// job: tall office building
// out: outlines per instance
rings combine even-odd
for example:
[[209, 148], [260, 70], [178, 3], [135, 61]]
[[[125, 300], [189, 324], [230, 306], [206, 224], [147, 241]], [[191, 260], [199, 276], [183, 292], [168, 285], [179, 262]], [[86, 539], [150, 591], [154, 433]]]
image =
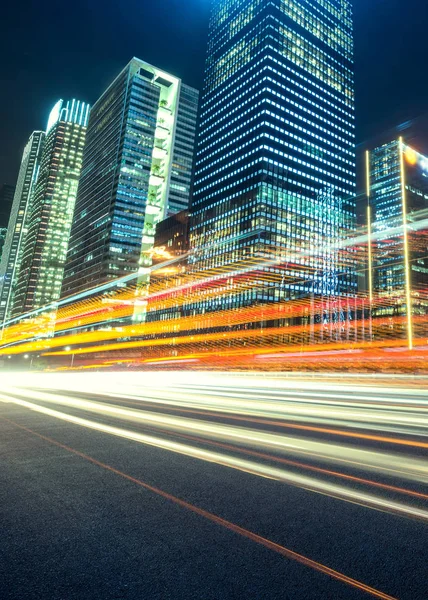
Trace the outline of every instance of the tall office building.
[[88, 104], [77, 100], [60, 101], [55, 104], [50, 114], [46, 132], [46, 137], [28, 219], [28, 227], [13, 305], [12, 314], [15, 316], [56, 301], [60, 296], [66, 256], [82, 162], [83, 151], [90, 108]]
[[6, 184], [1, 184], [0, 187], [0, 262], [2, 255], [6, 239], [7, 232], [7, 228], [10, 216], [12, 205], [15, 189], [14, 187]]
[[[190, 241], [195, 269], [208, 270], [229, 266], [232, 277], [242, 261], [256, 256], [281, 257], [282, 275], [273, 262], [268, 270], [279, 278], [266, 284], [262, 291], [247, 290], [227, 306], [302, 297], [309, 295], [352, 294], [357, 291], [353, 259], [336, 251], [336, 244], [355, 227], [355, 169], [353, 42], [351, 2], [347, 0], [214, 0], [211, 18], [204, 90], [201, 106], [201, 117], [190, 224]], [[204, 309], [214, 308], [213, 301], [201, 301]]]
[[367, 180], [369, 247], [369, 291], [375, 317], [397, 317], [386, 324], [389, 334], [401, 332], [406, 333], [409, 347], [413, 346], [414, 338], [423, 337], [424, 343], [427, 335], [426, 320], [423, 316], [428, 314], [428, 267], [426, 215], [428, 207], [428, 159], [409, 146], [400, 138], [367, 152]]
[[7, 228], [1, 227], [0, 228], [0, 261], [2, 256], [5, 243], [7, 234]]
[[15, 189], [14, 187], [6, 184], [1, 184], [0, 187], [0, 261], [1, 259], [6, 239], [7, 232], [7, 228], [10, 216], [12, 205]]
[[167, 207], [163, 217], [167, 218], [189, 208], [191, 188], [193, 182], [194, 158], [199, 99], [199, 91], [182, 83], [181, 82], [180, 92], [176, 116], [175, 139], [174, 139], [169, 189], [167, 197]]
[[66, 296], [122, 276], [138, 273], [151, 264], [151, 255], [157, 223], [167, 216], [186, 208], [189, 200], [198, 99], [198, 92], [182, 83], [180, 79], [134, 57], [98, 100], [91, 111], [81, 179], [72, 229], [62, 294]]
[[15, 190], [14, 186], [6, 184], [0, 184], [0, 228], [7, 228], [10, 216], [13, 201]]
[[10, 317], [14, 300], [14, 296], [22, 258], [22, 253], [25, 242], [28, 226], [28, 217], [31, 211], [31, 204], [36, 181], [38, 176], [42, 152], [44, 145], [45, 133], [41, 131], [35, 131], [31, 135], [24, 149], [11, 211], [2, 258], [0, 265], [0, 323], [8, 321]]

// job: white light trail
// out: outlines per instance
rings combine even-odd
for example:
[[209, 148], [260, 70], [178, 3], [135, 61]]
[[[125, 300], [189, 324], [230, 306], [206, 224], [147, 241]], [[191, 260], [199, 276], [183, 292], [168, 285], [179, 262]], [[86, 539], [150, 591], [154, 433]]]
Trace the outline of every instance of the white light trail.
[[[192, 374], [191, 384], [187, 374], [169, 373], [170, 382], [160, 387], [159, 374], [141, 373], [34, 375], [18, 387], [12, 378], [6, 379], [0, 399], [76, 425], [241, 471], [257, 476], [271, 479], [374, 509], [428, 521], [428, 512], [424, 507], [411, 505], [377, 493], [378, 489], [411, 495], [421, 501], [428, 499], [428, 495], [361, 478], [361, 472], [374, 472], [383, 477], [410, 481], [417, 485], [428, 483], [428, 461], [402, 447], [403, 440], [365, 434], [361, 429], [384, 430], [387, 426], [396, 433], [405, 434], [405, 445], [428, 450], [428, 443], [422, 443], [419, 436], [427, 436], [428, 430], [426, 390], [419, 387], [398, 388], [374, 386], [358, 386], [353, 395], [345, 385], [330, 383], [320, 386], [320, 381], [287, 380], [287, 385], [277, 377], [234, 376], [219, 374]], [[364, 446], [367, 439], [395, 444], [396, 450]], [[334, 465], [335, 471], [312, 466], [313, 462]], [[335, 426], [332, 430], [313, 427], [312, 423]], [[359, 486], [337, 483], [331, 478], [359, 484]], [[314, 437], [313, 432], [329, 433], [327, 438]], [[375, 492], [358, 489], [364, 485], [371, 485]], [[228, 423], [212, 421], [213, 415], [223, 419]], [[128, 423], [116, 427], [112, 419]], [[295, 458], [304, 459], [308, 464], [293, 462]], [[131, 423], [139, 427], [136, 432], [128, 428]], [[100, 395], [109, 397], [110, 401], [99, 400]], [[94, 419], [88, 418], [87, 413], [94, 415]], [[306, 468], [311, 474], [301, 472]], [[350, 475], [355, 470], [358, 476]]]

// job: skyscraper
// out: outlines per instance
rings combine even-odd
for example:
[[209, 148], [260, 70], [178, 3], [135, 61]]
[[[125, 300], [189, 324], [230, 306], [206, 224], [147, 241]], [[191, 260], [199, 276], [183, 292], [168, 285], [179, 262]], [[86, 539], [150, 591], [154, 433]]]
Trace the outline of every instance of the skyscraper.
[[[280, 256], [286, 268], [280, 283], [267, 283], [263, 292], [247, 292], [240, 298], [235, 298], [234, 305], [302, 297], [309, 295], [352, 294], [357, 292], [352, 260], [342, 258], [335, 249], [336, 243], [353, 230], [355, 223], [355, 153], [352, 13], [350, 0], [213, 0], [195, 175], [194, 195], [191, 208], [190, 237], [194, 267], [203, 271], [229, 265], [232, 274], [239, 261], [256, 256]], [[274, 263], [268, 268], [274, 275], [277, 270]]]
[[66, 256], [82, 162], [83, 150], [90, 107], [86, 103], [76, 100], [60, 101], [55, 104], [50, 114], [37, 182], [35, 187], [28, 219], [28, 231], [25, 242], [12, 312], [14, 316], [43, 306], [57, 300], [60, 296]]
[[391, 317], [386, 326], [389, 334], [401, 332], [406, 333], [409, 347], [413, 346], [414, 338], [423, 337], [424, 342], [427, 334], [426, 321], [417, 317], [428, 314], [428, 271], [426, 214], [428, 207], [428, 159], [409, 146], [401, 138], [378, 147], [366, 153], [369, 239], [369, 291], [375, 317]]
[[38, 176], [42, 152], [44, 145], [45, 133], [41, 131], [35, 131], [31, 135], [25, 147], [22, 159], [12, 206], [0, 268], [0, 323], [8, 321], [11, 315], [15, 291], [22, 259], [22, 253], [25, 243], [28, 226], [28, 217], [31, 211], [31, 204], [35, 185]]
[[0, 187], [0, 261], [2, 255], [6, 239], [7, 232], [7, 228], [11, 211], [15, 188], [12, 186], [5, 184], [1, 184]]
[[7, 228], [0, 227], [0, 260], [1, 260], [2, 255], [6, 239], [7, 232]]
[[0, 228], [7, 228], [10, 216], [13, 201], [15, 190], [13, 186], [6, 184], [0, 184]]
[[62, 294], [66, 296], [122, 276], [139, 272], [140, 267], [151, 265], [150, 251], [153, 247], [156, 224], [166, 216], [188, 207], [192, 172], [193, 150], [198, 102], [198, 92], [182, 83], [180, 79], [134, 57], [103, 94], [92, 109], [84, 155], [83, 166], [71, 236]]

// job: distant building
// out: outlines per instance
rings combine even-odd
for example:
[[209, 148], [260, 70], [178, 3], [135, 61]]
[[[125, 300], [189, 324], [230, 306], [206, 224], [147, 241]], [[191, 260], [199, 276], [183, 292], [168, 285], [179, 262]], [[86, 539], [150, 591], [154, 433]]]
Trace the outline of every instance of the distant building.
[[[335, 244], [354, 231], [356, 218], [355, 190], [356, 186], [352, 9], [350, 0], [320, 2], [271, 0], [244, 0], [237, 2], [213, 0], [195, 172], [195, 181], [190, 220], [190, 243], [194, 268], [203, 271], [229, 268], [231, 273], [236, 273], [243, 261], [250, 261], [255, 257], [272, 257], [273, 263], [267, 270], [269, 282], [259, 291], [249, 289], [233, 297], [233, 306], [242, 306], [258, 302], [272, 302], [310, 296], [353, 295], [358, 291], [353, 260], [344, 259], [334, 250]], [[220, 309], [231, 305], [230, 298], [200, 301], [200, 311]], [[286, 267], [284, 272], [274, 263], [277, 256]]]
[[7, 184], [0, 184], [0, 228], [7, 228], [9, 221], [13, 200], [15, 191], [15, 187]]
[[76, 100], [63, 101], [59, 100], [51, 111], [48, 123], [38, 178], [35, 187], [28, 219], [28, 228], [13, 305], [13, 316], [18, 315], [56, 301], [60, 295], [71, 226], [82, 163], [83, 150], [90, 109], [89, 104]]
[[161, 321], [170, 321], [183, 316], [183, 305], [175, 302], [173, 289], [179, 289], [187, 280], [187, 274], [189, 243], [189, 211], [182, 211], [162, 221], [157, 225], [153, 250], [153, 265], [150, 277], [150, 283], [146, 315], [146, 322]]
[[1, 184], [0, 187], [0, 261], [2, 254], [6, 238], [8, 224], [10, 216], [15, 188], [12, 186], [5, 184]]
[[4, 228], [0, 227], [0, 261], [2, 256], [7, 233], [7, 228]]
[[428, 159], [409, 146], [400, 138], [367, 152], [367, 184], [369, 239], [369, 291], [373, 306], [373, 315], [379, 317], [383, 316], [398, 317], [387, 326], [395, 332], [400, 331], [406, 332], [410, 348], [417, 337], [424, 336], [424, 344], [427, 333], [425, 321], [416, 317], [428, 314], [428, 281], [427, 228], [426, 223], [428, 207]]
[[189, 222], [189, 215], [188, 211], [182, 211], [163, 220], [157, 225], [154, 242], [153, 255], [153, 264], [171, 259], [177, 258], [187, 253], [189, 248], [188, 230]]
[[192, 172], [194, 142], [198, 102], [198, 92], [182, 83], [180, 79], [134, 57], [97, 101], [91, 112], [80, 183], [67, 260], [62, 295], [67, 296], [123, 276], [136, 274], [150, 266], [157, 223], [167, 216], [187, 208], [189, 200]]
[[31, 204], [39, 170], [41, 157], [44, 145], [45, 133], [41, 131], [35, 131], [31, 135], [24, 149], [10, 216], [7, 229], [7, 233], [0, 266], [0, 323], [8, 321], [11, 316], [15, 292], [19, 274], [28, 226], [28, 218], [31, 211]]

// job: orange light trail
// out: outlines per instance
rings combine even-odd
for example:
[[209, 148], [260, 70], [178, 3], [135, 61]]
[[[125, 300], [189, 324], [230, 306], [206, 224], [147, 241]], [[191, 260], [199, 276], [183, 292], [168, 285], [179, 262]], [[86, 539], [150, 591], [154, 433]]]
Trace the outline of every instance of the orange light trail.
[[[352, 369], [396, 369], [405, 371], [413, 367], [423, 370], [428, 346], [428, 286], [412, 290], [411, 305], [416, 309], [412, 319], [412, 333], [415, 350], [398, 357], [388, 351], [405, 349], [409, 318], [403, 307], [403, 294], [399, 291], [375, 294], [362, 292], [349, 296], [331, 293], [324, 297], [321, 292], [300, 298], [285, 294], [285, 286], [307, 287], [313, 277], [317, 277], [319, 267], [316, 248], [302, 248], [296, 251], [278, 250], [245, 256], [247, 249], [239, 257], [227, 252], [223, 267], [199, 271], [177, 265], [177, 259], [152, 267], [150, 288], [142, 289], [136, 280], [112, 282], [82, 299], [61, 301], [58, 309], [47, 307], [36, 314], [24, 315], [4, 330], [0, 345], [0, 356], [41, 355], [41, 364], [65, 369], [63, 358], [72, 357], [68, 368], [111, 368], [115, 365], [132, 364], [136, 369], [153, 365], [162, 368], [180, 364], [189, 369], [231, 368], [271, 370], [276, 367], [313, 369], [318, 355], [319, 370], [337, 369], [339, 364]], [[369, 236], [375, 249], [378, 232], [368, 233], [363, 227], [353, 238], [341, 240], [337, 247], [337, 269], [364, 271]], [[409, 244], [426, 247], [428, 220], [425, 213], [414, 219], [408, 232]], [[393, 227], [382, 236], [401, 237], [407, 232]], [[248, 306], [234, 306], [235, 297], [251, 297]], [[146, 316], [141, 323], [133, 318], [137, 307], [143, 307]], [[278, 291], [278, 301], [259, 300], [272, 290]], [[334, 358], [321, 355], [330, 351], [342, 352]], [[361, 352], [351, 364], [348, 352]], [[194, 308], [201, 303], [206, 307], [201, 311]]]
[[384, 600], [399, 600], [394, 597], [346, 575], [325, 565], [270, 540], [236, 524], [177, 497], [130, 475], [60, 442], [51, 438], [38, 433], [11, 420], [1, 417], [17, 427], [47, 442], [63, 449], [99, 467], [117, 475], [153, 493], [222, 527], [269, 549], [287, 558], [297, 562], [372, 596]]

